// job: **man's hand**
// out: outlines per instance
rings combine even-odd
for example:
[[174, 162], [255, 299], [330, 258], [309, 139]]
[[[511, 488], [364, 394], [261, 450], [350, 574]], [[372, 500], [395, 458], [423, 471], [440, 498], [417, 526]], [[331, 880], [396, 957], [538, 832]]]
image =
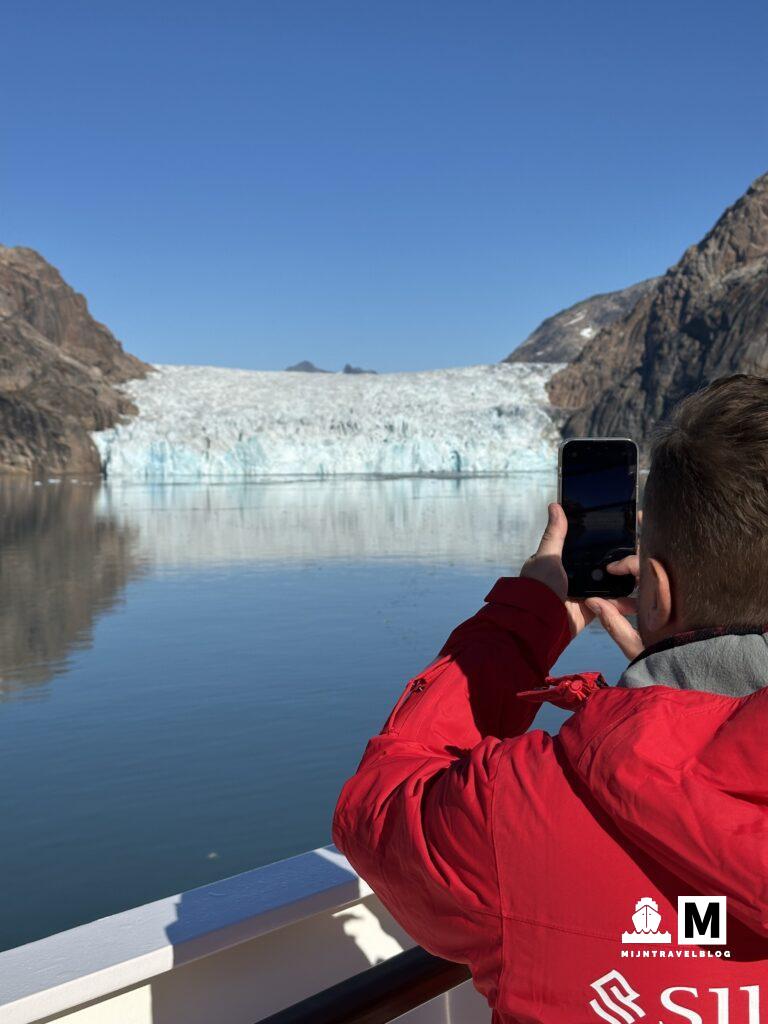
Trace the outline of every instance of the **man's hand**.
[[[606, 631], [617, 644], [628, 659], [633, 660], [645, 647], [639, 634], [625, 616], [636, 613], [637, 607], [636, 597], [627, 597], [616, 599], [590, 598], [585, 602], [592, 613], [598, 616], [601, 624]], [[631, 573], [635, 578], [636, 584], [639, 577], [640, 554], [629, 556], [606, 565], [607, 571], [619, 575]]]
[[565, 604], [572, 638], [576, 636], [595, 617], [596, 611], [589, 608], [585, 602], [567, 597], [568, 585], [568, 578], [562, 563], [562, 552], [568, 526], [567, 518], [563, 509], [558, 503], [549, 503], [548, 508], [548, 522], [536, 552], [527, 559], [519, 572], [522, 578], [536, 579], [548, 586]]

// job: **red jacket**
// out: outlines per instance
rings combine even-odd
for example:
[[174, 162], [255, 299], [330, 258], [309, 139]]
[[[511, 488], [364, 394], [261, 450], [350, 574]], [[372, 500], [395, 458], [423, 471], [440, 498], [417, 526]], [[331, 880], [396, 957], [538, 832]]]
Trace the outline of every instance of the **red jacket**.
[[[494, 1007], [493, 1024], [608, 1022], [656, 1024], [767, 1024], [768, 1006], [768, 689], [740, 699], [655, 685], [644, 689], [602, 688], [553, 736], [528, 730], [537, 708], [515, 694], [539, 686], [570, 639], [565, 607], [549, 588], [534, 579], [499, 579], [480, 611], [453, 631], [437, 659], [409, 682], [379, 736], [370, 740], [356, 774], [344, 786], [334, 815], [333, 840], [406, 930], [430, 952], [469, 965], [475, 985]], [[726, 897], [727, 942], [703, 946], [702, 939], [715, 937], [721, 907], [687, 902], [680, 909], [684, 943], [678, 933], [678, 897]]]

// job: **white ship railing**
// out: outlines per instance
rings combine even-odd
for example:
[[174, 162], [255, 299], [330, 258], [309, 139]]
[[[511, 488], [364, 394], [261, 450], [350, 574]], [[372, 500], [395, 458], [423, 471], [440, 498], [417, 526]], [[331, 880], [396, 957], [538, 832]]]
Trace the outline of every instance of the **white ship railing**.
[[[313, 851], [63, 932], [0, 954], [0, 1024], [25, 1024], [63, 1019], [69, 1024], [239, 1024], [254, 1024], [413, 948], [413, 943], [334, 846]], [[396, 1019], [415, 1024], [489, 1022], [490, 1010], [468, 981]]]

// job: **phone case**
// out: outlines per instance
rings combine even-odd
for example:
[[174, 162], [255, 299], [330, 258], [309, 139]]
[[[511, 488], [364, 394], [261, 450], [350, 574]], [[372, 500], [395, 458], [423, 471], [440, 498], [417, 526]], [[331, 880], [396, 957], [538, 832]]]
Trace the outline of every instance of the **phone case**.
[[[569, 576], [568, 597], [583, 599], [589, 597], [598, 597], [613, 598], [630, 596], [636, 586], [636, 579], [630, 575], [614, 576], [606, 573], [600, 580], [580, 585], [573, 583]], [[558, 501], [562, 506], [562, 453], [567, 444], [574, 441], [621, 441], [631, 443], [635, 448], [637, 463], [639, 462], [637, 444], [633, 439], [628, 437], [572, 437], [561, 441], [558, 447]], [[637, 513], [639, 472], [635, 472], [634, 504], [635, 508], [635, 552], [637, 549]]]

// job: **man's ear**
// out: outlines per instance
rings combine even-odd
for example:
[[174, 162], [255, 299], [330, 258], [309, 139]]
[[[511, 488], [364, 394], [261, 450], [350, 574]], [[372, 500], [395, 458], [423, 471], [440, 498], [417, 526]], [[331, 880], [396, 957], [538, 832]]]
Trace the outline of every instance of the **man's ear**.
[[664, 630], [672, 620], [674, 615], [671, 584], [668, 572], [662, 562], [654, 558], [647, 558], [647, 569], [650, 582], [650, 591], [646, 614], [648, 628], [655, 633]]

